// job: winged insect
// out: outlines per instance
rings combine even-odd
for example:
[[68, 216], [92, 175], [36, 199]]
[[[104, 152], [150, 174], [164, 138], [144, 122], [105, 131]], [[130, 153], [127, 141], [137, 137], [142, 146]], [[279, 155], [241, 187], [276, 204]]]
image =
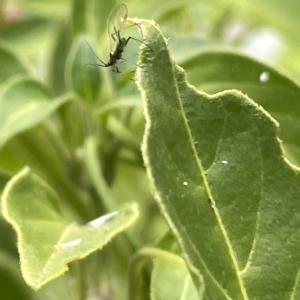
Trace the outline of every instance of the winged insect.
[[[111, 45], [111, 50], [109, 54], [109, 59], [107, 63], [106, 63], [98, 57], [97, 58], [100, 62], [100, 64], [96, 64], [96, 66], [105, 67], [112, 67], [112, 71], [117, 73], [121, 73], [118, 67], [118, 63], [121, 59], [123, 61], [122, 55], [126, 46], [130, 40], [134, 40], [142, 43], [151, 49], [148, 45], [141, 41], [131, 36], [127, 38], [123, 37], [122, 33], [125, 28], [137, 25], [139, 28], [139, 24], [131, 22], [127, 20], [128, 14], [128, 10], [127, 6], [123, 3], [121, 3], [114, 8], [110, 14], [108, 20], [107, 25], [108, 33], [110, 37]], [[130, 24], [127, 26], [125, 25]]]

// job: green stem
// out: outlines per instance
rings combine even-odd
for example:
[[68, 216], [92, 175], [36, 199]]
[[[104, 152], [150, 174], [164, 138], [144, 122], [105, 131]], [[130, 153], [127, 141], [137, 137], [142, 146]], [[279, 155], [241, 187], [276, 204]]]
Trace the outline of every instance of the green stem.
[[[97, 156], [97, 143], [95, 138], [91, 137], [86, 140], [84, 147], [84, 158], [87, 170], [94, 187], [100, 199], [106, 210], [106, 211], [111, 212], [119, 208], [119, 204], [112, 193], [110, 188], [106, 182], [104, 175], [103, 176], [101, 165]], [[130, 245], [131, 251], [135, 251], [138, 247], [139, 244], [137, 239], [130, 231], [126, 232], [126, 237], [127, 241]], [[95, 204], [97, 208], [97, 203], [95, 203]]]
[[73, 275], [76, 279], [76, 284], [77, 282], [76, 288], [76, 292], [74, 296], [76, 300], [86, 300], [87, 298], [87, 285], [85, 277], [86, 271], [85, 261], [83, 260], [79, 261], [76, 261], [71, 263], [70, 266], [70, 270], [73, 274]]
[[101, 166], [97, 156], [97, 143], [93, 137], [89, 137], [86, 141], [84, 147], [84, 159], [87, 169], [89, 175], [95, 189], [105, 207], [107, 211], [111, 211], [116, 210], [118, 206], [110, 190], [105, 181], [105, 179], [101, 171]]

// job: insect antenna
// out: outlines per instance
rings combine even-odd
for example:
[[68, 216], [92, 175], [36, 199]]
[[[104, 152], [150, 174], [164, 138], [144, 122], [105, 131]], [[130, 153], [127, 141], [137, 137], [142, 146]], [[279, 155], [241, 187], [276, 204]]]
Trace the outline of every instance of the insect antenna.
[[92, 53], [93, 53], [97, 60], [101, 62], [101, 64], [97, 64], [87, 63], [84, 65], [86, 66], [90, 65], [95, 66], [107, 67], [107, 64], [99, 58], [92, 48], [86, 40], [85, 41], [90, 49]]

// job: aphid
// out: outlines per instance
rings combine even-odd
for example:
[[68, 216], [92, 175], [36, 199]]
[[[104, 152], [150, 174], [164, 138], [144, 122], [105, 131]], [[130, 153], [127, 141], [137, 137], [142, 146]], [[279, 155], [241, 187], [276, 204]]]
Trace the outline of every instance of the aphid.
[[[122, 55], [125, 47], [131, 39], [138, 41], [146, 45], [150, 50], [150, 47], [141, 41], [132, 37], [125, 38], [121, 36], [121, 33], [125, 27], [127, 21], [128, 11], [127, 7], [123, 2], [113, 9], [109, 16], [107, 24], [108, 31], [111, 41], [111, 51], [109, 55], [109, 61], [106, 63], [97, 57], [101, 64], [96, 64], [97, 66], [104, 67], [112, 67], [112, 71], [117, 73], [121, 73], [117, 65], [118, 61], [122, 59]], [[135, 25], [139, 24], [133, 24], [128, 27]]]

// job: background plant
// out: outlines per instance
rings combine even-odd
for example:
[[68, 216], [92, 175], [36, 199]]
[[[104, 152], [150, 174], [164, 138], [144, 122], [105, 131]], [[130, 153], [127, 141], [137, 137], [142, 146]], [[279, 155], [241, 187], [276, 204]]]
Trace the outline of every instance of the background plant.
[[[89, 250], [66, 259], [84, 257], [92, 251], [101, 248], [109, 239], [114, 238], [104, 248], [77, 262], [71, 263], [69, 272], [47, 284], [36, 293], [31, 290], [20, 275], [15, 233], [5, 219], [1, 219], [1, 294], [6, 299], [80, 299], [106, 296], [115, 299], [125, 299], [128, 282], [134, 282], [130, 286], [131, 299], [150, 298], [149, 288], [153, 299], [166, 299], [170, 294], [188, 299], [263, 299], [268, 294], [273, 299], [297, 299], [297, 227], [298, 174], [295, 168], [284, 163], [280, 146], [284, 148], [286, 158], [296, 165], [299, 161], [298, 130], [299, 99], [298, 74], [299, 48], [297, 34], [298, 22], [296, 1], [281, 2], [267, 1], [190, 1], [183, 3], [179, 1], [141, 3], [137, 1], [128, 2], [129, 15], [153, 19], [160, 24], [164, 36], [168, 37], [172, 58], [158, 33], [145, 34], [147, 41], [161, 46], [148, 55], [163, 54], [151, 70], [146, 55], [141, 54], [136, 82], [144, 95], [144, 103], [151, 110], [152, 99], [169, 99], [157, 89], [162, 82], [168, 95], [175, 85], [181, 90], [179, 100], [188, 92], [179, 84], [186, 79], [173, 63], [172, 57], [186, 71], [188, 81], [200, 90], [210, 94], [236, 88], [262, 106], [264, 111], [242, 94], [235, 92], [225, 93], [215, 99], [216, 107], [195, 107], [190, 102], [174, 110], [147, 111], [148, 118], [166, 131], [160, 137], [149, 133], [143, 152], [154, 194], [179, 243], [179, 249], [152, 197], [140, 150], [144, 126], [142, 103], [139, 91], [131, 80], [132, 73], [126, 71], [118, 76], [107, 69], [84, 67], [88, 63], [98, 63], [85, 41], [89, 42], [101, 58], [108, 58], [109, 44], [106, 28], [107, 16], [116, 3], [103, 1], [45, 1], [1, 1], [0, 68], [1, 95], [0, 99], [1, 187], [6, 186], [4, 194], [6, 218], [22, 228], [24, 215], [8, 205], [15, 199], [28, 199], [28, 219], [38, 216], [33, 228], [41, 229], [41, 233], [28, 230], [38, 242], [43, 236], [43, 223], [50, 215], [39, 206], [40, 194], [52, 207], [50, 220], [71, 234], [87, 228], [68, 227], [72, 222], [82, 225], [105, 214], [119, 211], [119, 216], [102, 232], [91, 235], [103, 237], [103, 241], [96, 240]], [[227, 286], [224, 278], [216, 276], [221, 287], [226, 286], [226, 292], [219, 294], [213, 283], [208, 283], [202, 264], [197, 264], [197, 256], [207, 253], [206, 259], [212, 274], [222, 271], [237, 278], [237, 269], [227, 257], [230, 248], [217, 239], [204, 245], [200, 242], [193, 252], [187, 244], [191, 233], [194, 240], [212, 240], [212, 231], [198, 229], [219, 227], [212, 223], [215, 217], [223, 222], [233, 238], [229, 243], [241, 259], [240, 264], [246, 264], [248, 251], [252, 244], [257, 212], [266, 220], [260, 237], [269, 226], [279, 234], [266, 239], [258, 252], [257, 266], [271, 282], [255, 282], [255, 270], [243, 278], [246, 289]], [[202, 146], [194, 149], [202, 163], [204, 173], [198, 178], [192, 170], [195, 164], [190, 153], [191, 138]], [[230, 120], [220, 147], [219, 165], [214, 164], [220, 124], [225, 120]], [[285, 277], [277, 277], [274, 269], [262, 270], [262, 264], [281, 252], [281, 263], [275, 266]], [[266, 195], [274, 202], [261, 202], [261, 186], [268, 186]], [[28, 261], [27, 269], [36, 277], [38, 262]], [[201, 204], [193, 200], [185, 208], [177, 198], [203, 199]], [[181, 111], [190, 122], [188, 127], [181, 124], [176, 111]], [[240, 54], [250, 49], [263, 63]], [[180, 255], [183, 250], [192, 274], [193, 282]], [[283, 142], [278, 144], [276, 124], [264, 110], [280, 123], [279, 137]], [[37, 252], [37, 257], [46, 255], [37, 242], [32, 246]], [[190, 184], [195, 181], [205, 182], [203, 191]], [[137, 218], [138, 210], [140, 218], [121, 235], [114, 237], [116, 233], [124, 230]], [[135, 55], [126, 52], [123, 57], [135, 63]], [[240, 207], [230, 199], [242, 199], [246, 205]], [[23, 237], [23, 245], [30, 245], [30, 234]], [[138, 52], [138, 45], [134, 45], [127, 51]], [[283, 248], [276, 240], [286, 241], [287, 248]], [[187, 137], [183, 131], [189, 127], [192, 135]], [[33, 287], [46, 283], [42, 277]], [[93, 240], [86, 232], [82, 232], [87, 241]], [[153, 271], [150, 262], [154, 256], [156, 261]], [[202, 94], [203, 104], [211, 98]], [[181, 151], [172, 153], [176, 143]], [[237, 142], [232, 135], [245, 137]], [[196, 95], [189, 95], [188, 99], [196, 99]], [[288, 78], [277, 70], [284, 70]], [[192, 111], [203, 111], [201, 116]], [[169, 103], [161, 100], [157, 105]], [[239, 100], [244, 106], [235, 105]], [[61, 232], [55, 229], [53, 235]], [[192, 213], [199, 210], [200, 215]]]

